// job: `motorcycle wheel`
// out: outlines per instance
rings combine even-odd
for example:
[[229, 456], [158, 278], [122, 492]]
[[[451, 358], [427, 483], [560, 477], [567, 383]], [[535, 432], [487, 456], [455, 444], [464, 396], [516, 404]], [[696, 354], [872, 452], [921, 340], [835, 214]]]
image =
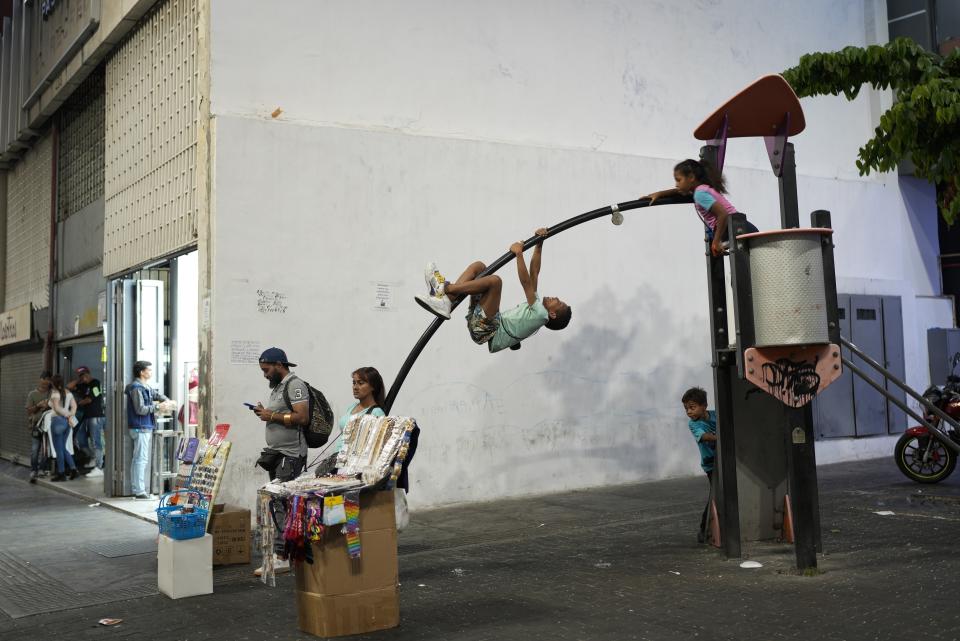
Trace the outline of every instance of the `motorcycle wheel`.
[[[895, 459], [898, 467], [903, 474], [915, 482], [924, 483], [936, 483], [948, 477], [955, 469], [957, 462], [957, 458], [954, 452], [937, 439], [930, 436], [917, 436], [905, 434], [898, 440], [895, 449]], [[923, 458], [928, 446], [932, 448], [929, 454], [928, 459], [925, 463]]]

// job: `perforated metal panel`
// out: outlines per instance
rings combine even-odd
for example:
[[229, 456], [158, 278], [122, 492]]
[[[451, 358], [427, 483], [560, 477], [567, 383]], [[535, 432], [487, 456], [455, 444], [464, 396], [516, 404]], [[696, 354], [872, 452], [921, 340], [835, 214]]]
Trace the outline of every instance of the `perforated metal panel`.
[[10, 352], [0, 357], [0, 450], [8, 455], [12, 454], [22, 457], [23, 462], [29, 462], [31, 442], [24, 410], [27, 394], [36, 386], [43, 365], [42, 350]]
[[104, 196], [105, 107], [104, 70], [102, 65], [85, 79], [59, 111], [60, 123], [58, 183], [58, 216], [61, 221]]
[[157, 6], [117, 50], [106, 65], [106, 137], [104, 274], [115, 275], [194, 243], [196, 220], [196, 162], [198, 101], [197, 36], [199, 10], [196, 2], [189, 0], [166, 0]]
[[12, 309], [30, 302], [37, 308], [47, 307], [49, 300], [49, 284], [52, 166], [52, 137], [48, 135], [42, 139], [17, 162], [8, 174], [6, 282], [6, 298], [2, 309]]
[[811, 232], [761, 236], [749, 239], [751, 273], [756, 347], [767, 346], [829, 343], [824, 286], [821, 242], [821, 234]]

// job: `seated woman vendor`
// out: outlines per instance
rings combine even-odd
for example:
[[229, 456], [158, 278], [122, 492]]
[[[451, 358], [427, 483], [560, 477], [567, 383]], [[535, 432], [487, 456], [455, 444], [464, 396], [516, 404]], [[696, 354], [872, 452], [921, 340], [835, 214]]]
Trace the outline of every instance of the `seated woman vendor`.
[[346, 412], [339, 420], [340, 433], [335, 444], [334, 450], [339, 451], [343, 444], [343, 432], [349, 420], [357, 415], [368, 414], [381, 417], [386, 415], [382, 408], [385, 398], [385, 390], [383, 380], [377, 369], [373, 367], [362, 367], [352, 372], [352, 385], [353, 395], [356, 401], [347, 408]]

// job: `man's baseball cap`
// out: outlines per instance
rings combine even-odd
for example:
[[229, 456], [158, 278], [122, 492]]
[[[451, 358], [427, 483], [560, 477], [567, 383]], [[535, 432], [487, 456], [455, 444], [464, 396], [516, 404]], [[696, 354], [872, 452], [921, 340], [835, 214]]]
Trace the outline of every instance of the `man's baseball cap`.
[[289, 367], [296, 367], [297, 365], [288, 361], [285, 351], [279, 348], [272, 347], [265, 350], [261, 355], [259, 359], [259, 363], [280, 363]]
[[90, 369], [86, 366], [80, 366], [75, 369], [76, 374], [81, 375], [83, 374], [90, 373]]

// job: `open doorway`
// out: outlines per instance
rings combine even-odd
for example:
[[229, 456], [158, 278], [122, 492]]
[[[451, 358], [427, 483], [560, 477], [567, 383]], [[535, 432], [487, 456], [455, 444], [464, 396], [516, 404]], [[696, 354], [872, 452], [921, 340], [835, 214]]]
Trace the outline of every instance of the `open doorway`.
[[176, 475], [175, 450], [180, 437], [196, 435], [196, 402], [200, 384], [198, 324], [198, 268], [197, 251], [192, 251], [112, 280], [108, 288], [108, 320], [105, 334], [107, 342], [106, 395], [108, 408], [109, 444], [105, 469], [107, 489], [112, 496], [126, 496], [131, 494], [132, 441], [127, 428], [127, 402], [124, 390], [132, 380], [135, 361], [150, 361], [153, 374], [146, 384], [177, 403], [178, 410], [168, 415], [158, 415], [151, 445], [152, 450], [146, 483], [150, 493], [160, 494], [168, 490]]

